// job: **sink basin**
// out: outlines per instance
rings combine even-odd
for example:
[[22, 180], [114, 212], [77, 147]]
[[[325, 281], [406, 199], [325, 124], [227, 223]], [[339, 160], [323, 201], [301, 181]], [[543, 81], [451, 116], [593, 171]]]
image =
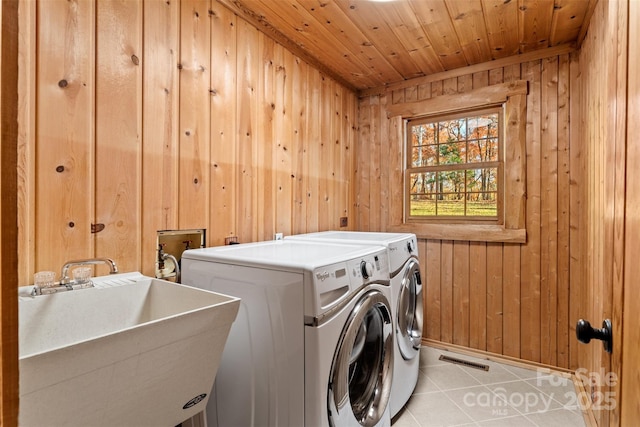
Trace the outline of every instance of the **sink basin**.
[[19, 425], [24, 426], [174, 426], [203, 410], [206, 406], [226, 339], [239, 307], [239, 299], [203, 290], [142, 276], [138, 272], [93, 279], [96, 287], [33, 297], [19, 297], [19, 332], [20, 404]]

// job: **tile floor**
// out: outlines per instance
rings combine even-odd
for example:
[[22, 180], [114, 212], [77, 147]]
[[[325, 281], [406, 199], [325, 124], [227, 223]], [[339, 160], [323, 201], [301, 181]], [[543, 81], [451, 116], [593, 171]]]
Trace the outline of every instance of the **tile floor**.
[[[541, 371], [531, 370], [476, 358], [430, 347], [423, 347], [421, 351], [420, 376], [414, 393], [405, 407], [392, 421], [392, 427], [479, 426], [499, 426], [522, 427], [526, 426], [563, 427], [585, 426], [583, 415], [577, 404], [578, 398], [571, 379]], [[440, 354], [483, 364], [490, 366], [488, 372], [439, 360]]]

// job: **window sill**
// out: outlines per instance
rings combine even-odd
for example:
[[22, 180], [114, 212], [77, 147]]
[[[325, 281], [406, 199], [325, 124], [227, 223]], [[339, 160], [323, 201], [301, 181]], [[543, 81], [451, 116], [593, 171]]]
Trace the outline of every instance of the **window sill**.
[[391, 225], [388, 230], [392, 232], [403, 232], [414, 233], [418, 238], [425, 239], [469, 241], [516, 243], [526, 243], [526, 229], [507, 229], [500, 225], [472, 224], [444, 224], [422, 223], [406, 223], [398, 225]]

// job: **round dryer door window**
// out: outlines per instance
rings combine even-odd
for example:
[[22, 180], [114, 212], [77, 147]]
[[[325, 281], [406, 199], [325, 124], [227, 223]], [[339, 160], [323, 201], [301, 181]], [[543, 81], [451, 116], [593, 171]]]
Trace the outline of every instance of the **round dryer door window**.
[[423, 328], [423, 313], [422, 286], [418, 262], [411, 260], [406, 267], [399, 295], [397, 311], [397, 339], [399, 348], [403, 358], [408, 360], [414, 358], [418, 354], [421, 343]]
[[365, 427], [374, 426], [380, 421], [386, 409], [390, 395], [393, 369], [393, 330], [388, 299], [380, 291], [374, 290], [363, 295], [354, 307], [345, 325], [333, 359], [330, 379], [328, 401], [330, 422], [333, 426], [354, 425], [354, 421]]

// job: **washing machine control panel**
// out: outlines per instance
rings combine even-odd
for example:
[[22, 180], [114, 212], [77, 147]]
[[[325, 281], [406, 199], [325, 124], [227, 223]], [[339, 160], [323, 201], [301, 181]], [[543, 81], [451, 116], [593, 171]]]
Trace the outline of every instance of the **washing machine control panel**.
[[360, 264], [360, 267], [362, 275], [366, 280], [374, 274], [374, 265], [371, 263], [363, 260]]
[[389, 275], [387, 251], [383, 249], [354, 259], [317, 268], [313, 272], [313, 279], [312, 294], [305, 304], [306, 315], [314, 316], [325, 312], [338, 305], [352, 294], [368, 283], [389, 281]]
[[346, 262], [334, 263], [336, 264], [327, 265], [315, 269], [313, 273], [313, 283], [310, 289], [311, 294], [311, 298], [306, 304], [305, 311], [309, 314], [316, 315], [329, 309], [345, 298], [349, 294], [350, 288], [350, 280], [347, 263]]
[[350, 272], [352, 289], [356, 289], [362, 285], [371, 282], [389, 280], [389, 266], [387, 253], [385, 250], [358, 259], [352, 260], [347, 262], [348, 266], [348, 271]]

